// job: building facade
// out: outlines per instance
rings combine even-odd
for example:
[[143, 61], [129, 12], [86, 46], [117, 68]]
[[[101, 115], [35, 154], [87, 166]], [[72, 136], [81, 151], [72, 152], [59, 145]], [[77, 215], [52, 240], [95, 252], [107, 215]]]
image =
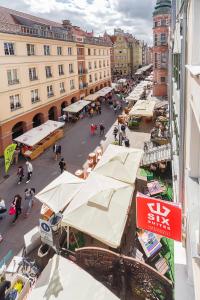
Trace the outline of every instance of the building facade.
[[176, 243], [175, 248], [175, 272], [176, 276], [175, 281], [175, 299], [182, 300], [191, 299], [200, 300], [200, 200], [200, 155], [199, 151], [200, 147], [200, 107], [199, 103], [200, 93], [200, 54], [199, 50], [200, 46], [200, 38], [199, 34], [200, 20], [199, 16], [200, 12], [200, 2], [196, 0], [180, 1], [182, 0], [172, 0], [172, 6], [173, 10], [172, 19], [171, 60], [171, 88], [170, 93], [172, 148], [173, 158], [172, 163], [174, 194], [174, 200], [182, 205], [182, 243]]
[[0, 93], [0, 155], [2, 155], [6, 146], [13, 142], [12, 140], [27, 130], [39, 125], [48, 119], [57, 120], [62, 114], [62, 109], [66, 106], [84, 97], [85, 96], [111, 84], [110, 57], [110, 44], [102, 39], [93, 37], [91, 33], [85, 33], [77, 27], [72, 27], [70, 23], [65, 21], [64, 24], [53, 22], [1, 7], [0, 8], [0, 66], [1, 70]]
[[168, 44], [169, 32], [171, 16], [171, 0], [157, 0], [157, 2], [153, 14], [153, 35], [154, 41], [153, 52], [154, 60], [153, 58], [154, 72], [154, 78], [153, 95], [159, 97], [166, 97], [168, 88], [168, 54], [169, 56], [168, 48]]

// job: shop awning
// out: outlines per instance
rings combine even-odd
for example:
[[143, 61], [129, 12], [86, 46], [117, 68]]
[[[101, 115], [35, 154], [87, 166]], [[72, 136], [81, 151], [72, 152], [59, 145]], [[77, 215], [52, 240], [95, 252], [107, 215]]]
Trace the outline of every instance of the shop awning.
[[41, 125], [30, 130], [18, 137], [13, 140], [20, 143], [21, 143], [28, 146], [34, 146], [52, 133], [58, 129], [64, 126], [64, 123], [50, 120], [48, 120], [48, 121]]
[[152, 67], [152, 64], [150, 64], [141, 68], [136, 71], [135, 75], [141, 75]]
[[87, 234], [96, 239], [113, 248], [118, 248], [120, 245], [126, 223], [128, 216], [129, 208], [131, 204], [134, 187], [129, 184], [92, 172], [81, 189], [67, 207], [63, 214], [62, 225], [65, 226], [69, 226]]
[[103, 97], [112, 91], [114, 89], [111, 87], [105, 87], [103, 88], [97, 92], [95, 93]]
[[28, 298], [30, 300], [39, 300], [43, 299], [54, 300], [108, 300], [119, 300], [119, 298], [117, 297], [108, 289], [87, 272], [71, 261], [58, 255], [54, 255], [53, 259], [50, 259], [47, 265], [38, 279]]
[[46, 205], [56, 213], [64, 209], [69, 203], [82, 186], [84, 184], [84, 180], [81, 179], [75, 176], [68, 172], [64, 171], [64, 172], [49, 184], [41, 191], [35, 196], [39, 201]]
[[101, 96], [99, 94], [95, 93], [93, 94], [91, 94], [85, 97], [84, 100], [91, 101], [95, 101]]
[[130, 116], [141, 116], [152, 117], [153, 115], [156, 102], [153, 100], [139, 100], [141, 101], [137, 101], [135, 105], [133, 107], [129, 113]]
[[63, 111], [71, 113], [77, 113], [81, 111], [84, 107], [90, 104], [90, 102], [88, 101], [82, 100], [80, 100], [64, 108]]
[[94, 172], [129, 184], [133, 184], [135, 183], [136, 175], [140, 164], [141, 158], [142, 160], [143, 151], [139, 149], [128, 148], [120, 146], [114, 145], [109, 145], [102, 157], [94, 169]]

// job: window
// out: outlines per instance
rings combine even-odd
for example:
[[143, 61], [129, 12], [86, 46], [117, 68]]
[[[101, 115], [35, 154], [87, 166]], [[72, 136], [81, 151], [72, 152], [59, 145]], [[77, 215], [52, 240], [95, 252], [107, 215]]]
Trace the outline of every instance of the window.
[[167, 41], [166, 34], [165, 33], [161, 33], [160, 37], [161, 45], [165, 45]]
[[109, 76], [109, 71], [107, 71], [107, 76]]
[[64, 75], [64, 70], [63, 65], [58, 65], [58, 69], [60, 77], [62, 75]]
[[4, 51], [5, 55], [15, 55], [14, 47], [14, 43], [6, 42], [8, 43], [4, 43]]
[[12, 69], [7, 71], [8, 84], [11, 85], [18, 84], [19, 82], [17, 71], [17, 69]]
[[161, 68], [167, 68], [167, 54], [168, 53], [165, 52], [161, 53]]
[[92, 65], [90, 61], [88, 64], [88, 68], [91, 69], [92, 69]]
[[58, 46], [57, 49], [57, 55], [62, 55], [62, 47]]
[[19, 99], [19, 94], [14, 95], [10, 96], [10, 107], [11, 111], [17, 110], [17, 109], [21, 108], [20, 97]]
[[70, 74], [74, 73], [73, 66], [73, 64], [69, 64], [69, 72]]
[[166, 77], [160, 77], [160, 82], [162, 83], [166, 83]]
[[91, 84], [92, 80], [92, 75], [90, 73], [89, 77], [89, 81]]
[[154, 46], [157, 46], [158, 40], [158, 35], [156, 33], [154, 36]]
[[72, 80], [74, 79], [70, 80], [70, 90], [71, 90], [75, 89], [74, 80]]
[[106, 76], [106, 72], [104, 70], [104, 79]]
[[51, 68], [50, 66], [46, 66], [45, 68], [46, 74], [46, 78], [51, 78], [52, 77]]
[[173, 75], [174, 79], [177, 84], [177, 88], [179, 91], [180, 87], [180, 54], [174, 54], [173, 57]]
[[77, 55], [82, 56], [84, 55], [84, 48], [77, 48]]
[[99, 55], [101, 55], [101, 49], [99, 49]]
[[38, 79], [36, 71], [36, 69], [34, 66], [33, 68], [29, 68], [29, 78], [32, 82], [33, 81]]
[[158, 22], [156, 20], [154, 23], [154, 27], [158, 27]]
[[102, 67], [101, 62], [100, 60], [99, 62], [99, 68], [101, 68]]
[[47, 95], [49, 99], [51, 97], [54, 96], [53, 90], [53, 86], [51, 85], [49, 86], [47, 86]]
[[97, 75], [95, 72], [95, 81], [97, 81], [98, 80]]
[[109, 61], [107, 59], [107, 66], [109, 66]]
[[72, 48], [70, 47], [68, 47], [68, 55], [72, 55]]
[[109, 55], [109, 50], [107, 50], [107, 55]]
[[60, 82], [60, 93], [64, 93], [65, 91], [65, 89], [64, 82]]
[[97, 66], [96, 61], [94, 61], [94, 67], [96, 70]]
[[161, 26], [166, 26], [166, 19], [162, 19], [161, 22]]
[[159, 54], [155, 53], [154, 58], [154, 67], [157, 68], [158, 66], [158, 55]]
[[102, 73], [100, 72], [99, 80], [100, 79], [102, 79]]
[[103, 62], [103, 67], [105, 67], [105, 59]]
[[94, 56], [96, 56], [96, 49], [94, 49]]
[[92, 49], [88, 48], [88, 55], [91, 55], [91, 50]]
[[103, 55], [105, 55], [105, 50], [103, 48]]
[[38, 89], [33, 89], [35, 90], [31, 90], [31, 100], [32, 104], [36, 102], [40, 101], [39, 96]]
[[44, 45], [44, 55], [50, 55], [50, 46], [48, 45]]
[[32, 44], [27, 44], [27, 55], [30, 56], [35, 55], [35, 46]]

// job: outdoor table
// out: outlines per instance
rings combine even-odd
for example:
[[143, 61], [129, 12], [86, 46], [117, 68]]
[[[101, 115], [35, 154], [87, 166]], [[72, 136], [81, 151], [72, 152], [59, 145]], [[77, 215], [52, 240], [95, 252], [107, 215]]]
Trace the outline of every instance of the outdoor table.
[[147, 185], [149, 192], [151, 196], [154, 195], [159, 194], [163, 192], [164, 192], [165, 188], [164, 190], [164, 186], [163, 188], [158, 181], [152, 181], [154, 182], [149, 182]]
[[159, 241], [156, 235], [153, 233], [145, 230], [144, 232], [140, 233], [138, 233], [138, 239], [148, 259], [149, 258], [153, 256], [159, 252], [162, 247], [162, 245]]

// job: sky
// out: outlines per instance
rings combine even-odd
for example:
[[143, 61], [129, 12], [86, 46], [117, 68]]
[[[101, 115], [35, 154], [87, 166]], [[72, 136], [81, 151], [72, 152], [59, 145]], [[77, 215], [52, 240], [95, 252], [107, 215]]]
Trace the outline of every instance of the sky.
[[60, 22], [65, 19], [69, 19], [73, 25], [79, 26], [85, 30], [90, 31], [94, 30], [95, 35], [100, 35], [107, 31], [108, 34], [113, 34], [113, 28], [120, 28], [132, 34], [137, 38], [146, 42], [150, 45], [152, 44], [152, 16], [153, 8], [155, 5], [156, 0], [15, 0], [17, 1], [9, 0], [0, 0], [0, 5], [35, 15], [41, 17]]

